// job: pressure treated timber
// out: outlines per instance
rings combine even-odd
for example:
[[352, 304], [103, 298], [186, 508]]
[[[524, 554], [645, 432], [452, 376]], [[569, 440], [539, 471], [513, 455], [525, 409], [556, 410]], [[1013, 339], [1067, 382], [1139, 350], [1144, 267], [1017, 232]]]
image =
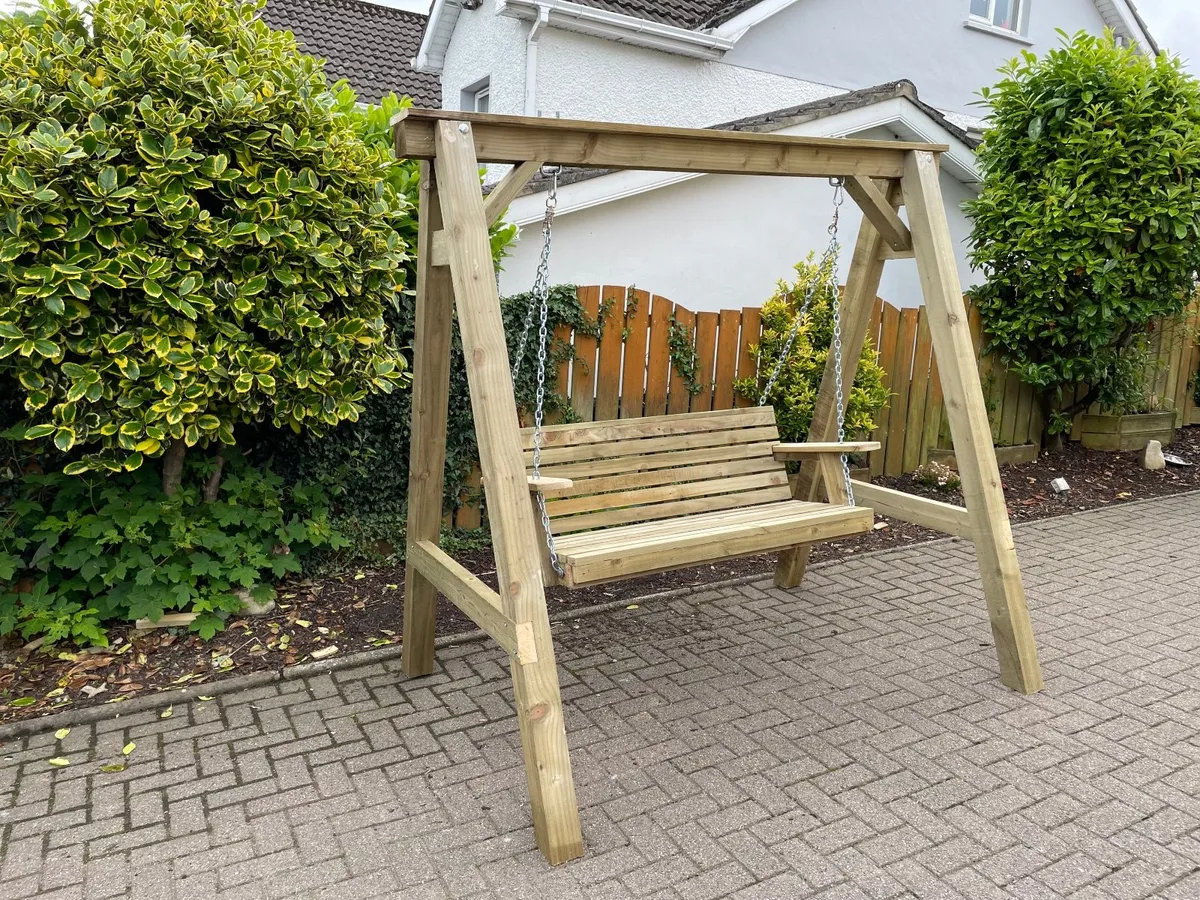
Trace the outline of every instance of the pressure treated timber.
[[430, 159], [436, 155], [435, 134], [439, 123], [448, 120], [470, 122], [479, 163], [520, 163], [535, 157], [547, 164], [605, 168], [731, 174], [842, 177], [857, 175], [897, 179], [903, 172], [904, 154], [911, 149], [943, 153], [949, 147], [933, 144], [807, 137], [763, 133], [625, 125], [612, 123], [418, 109], [408, 109], [392, 119], [398, 157]]
[[974, 537], [969, 514], [966, 508], [906, 493], [870, 483], [854, 483], [855, 501], [859, 505], [871, 508], [878, 514], [889, 516], [941, 532], [970, 540]]
[[1027, 694], [1042, 690], [1043, 680], [993, 445], [991, 430], [981, 386], [975, 352], [959, 280], [954, 246], [940, 193], [937, 159], [932, 153], [915, 151], [907, 158], [902, 184], [934, 348], [937, 358], [965, 503], [968, 511], [1003, 682], [1013, 689]]
[[[412, 408], [408, 496], [407, 542], [438, 541], [441, 527], [450, 372], [450, 358], [454, 297], [449, 269], [431, 264], [428, 242], [441, 226], [442, 216], [432, 165], [423, 161], [419, 173], [416, 307], [415, 311]], [[410, 565], [406, 563], [401, 670], [409, 677], [433, 673], [437, 588]]]
[[408, 546], [407, 561], [444, 596], [501, 646], [523, 666], [537, 662], [536, 647], [532, 639], [532, 626], [528, 623], [515, 623], [506, 617], [501, 608], [501, 596], [430, 541], [418, 541]]
[[[537, 845], [551, 864], [561, 863], [583, 854], [583, 842], [565, 729], [565, 721], [545, 598], [537, 531], [522, 458], [513, 387], [490, 246], [470, 125], [464, 122], [442, 121], [437, 124], [435, 166], [445, 228], [449, 236], [450, 266], [482, 470], [504, 616], [512, 621], [531, 623], [537, 662], [524, 666], [515, 661], [510, 665]], [[539, 158], [535, 153], [520, 159]]]
[[[885, 265], [879, 254], [886, 245], [878, 231], [867, 217], [863, 217], [842, 296], [841, 309], [843, 337], [843, 375], [845, 396], [849, 396], [862, 352]], [[837, 441], [835, 374], [836, 370], [834, 354], [827, 354], [826, 366], [814, 405], [808, 441]], [[775, 574], [775, 584], [780, 587], [793, 588], [801, 584], [811, 550], [806, 546], [795, 546], [780, 553]], [[800, 500], [813, 500], [820, 496], [820, 477], [818, 464], [803, 464], [793, 489], [793, 498]], [[899, 184], [891, 183], [887, 186], [889, 203], [896, 207], [901, 194]]]
[[521, 191], [538, 172], [543, 165], [541, 161], [528, 160], [517, 165], [489, 192], [484, 201], [484, 215], [489, 227], [498, 221]]
[[856, 202], [864, 214], [872, 223], [891, 249], [898, 252], [910, 251], [912, 247], [910, 231], [888, 200], [887, 194], [876, 186], [872, 179], [857, 175], [846, 178], [845, 190]]
[[773, 507], [755, 507], [755, 515], [732, 521], [727, 513], [704, 516], [691, 516], [680, 522], [663, 523], [664, 529], [631, 538], [621, 533], [627, 529], [617, 528], [581, 534], [561, 539], [557, 548], [566, 573], [562, 583], [572, 586], [600, 583], [724, 559], [773, 551], [795, 543], [834, 539], [868, 531], [873, 521], [872, 511], [855, 507], [811, 504], [784, 499]]
[[776, 459], [783, 460], [815, 454], [835, 454], [868, 452], [880, 449], [882, 445], [876, 441], [850, 441], [846, 442], [779, 443], [773, 446], [772, 451]]

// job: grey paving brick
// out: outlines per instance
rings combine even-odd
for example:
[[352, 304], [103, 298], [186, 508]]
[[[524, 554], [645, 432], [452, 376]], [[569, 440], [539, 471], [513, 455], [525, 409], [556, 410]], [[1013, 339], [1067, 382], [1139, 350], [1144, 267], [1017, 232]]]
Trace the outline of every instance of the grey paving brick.
[[391, 898], [410, 900], [810, 900], [960, 900], [1200, 898], [1200, 585], [1200, 496], [1191, 495], [1015, 526], [1047, 683], [1045, 693], [1024, 698], [1001, 687], [970, 547], [957, 540], [896, 550], [813, 569], [798, 591], [780, 591], [764, 580], [579, 620], [555, 631], [588, 856], [551, 871], [534, 844], [505, 657], [491, 644], [467, 644], [440, 650], [438, 672], [426, 679], [404, 680], [395, 660], [181, 706], [169, 721], [150, 711], [75, 728], [61, 747], [75, 759], [109, 759], [131, 738], [140, 748], [128, 772], [102, 775], [86, 764], [49, 771], [52, 734], [13, 743], [0, 766], [0, 898]]

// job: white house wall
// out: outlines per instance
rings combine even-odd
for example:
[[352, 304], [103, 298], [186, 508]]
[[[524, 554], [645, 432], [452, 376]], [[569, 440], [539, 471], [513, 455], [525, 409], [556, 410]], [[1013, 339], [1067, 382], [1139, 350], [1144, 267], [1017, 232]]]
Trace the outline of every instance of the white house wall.
[[[550, 267], [551, 283], [635, 285], [699, 311], [759, 305], [771, 296], [779, 279], [791, 277], [795, 263], [812, 250], [819, 252], [826, 247], [832, 192], [826, 181], [815, 179], [707, 175], [564, 215], [555, 222]], [[539, 224], [525, 225], [501, 276], [501, 292], [508, 294], [530, 290], [542, 244]], [[914, 261], [898, 260], [887, 263], [880, 295], [897, 306], [917, 306], [923, 302]], [[974, 196], [965, 185], [943, 172], [941, 180], [953, 238], [961, 247], [970, 230], [960, 204]], [[861, 216], [853, 201], [846, 199], [841, 219], [841, 278], [844, 282]], [[965, 249], [958, 254], [960, 274], [965, 287], [978, 281], [965, 260]]]
[[459, 110], [462, 91], [486, 79], [490, 81], [490, 112], [519, 115], [524, 113], [525, 67], [525, 40], [529, 27], [526, 23], [495, 15], [493, 0], [488, 0], [477, 10], [462, 10], [447, 50], [442, 74], [443, 108]]
[[688, 127], [701, 127], [804, 103], [841, 93], [840, 89], [755, 70], [655, 51], [558, 29], [546, 29], [539, 40], [537, 102], [539, 115]]
[[854, 90], [905, 78], [917, 84], [922, 100], [938, 108], [979, 115], [979, 108], [971, 105], [981, 87], [994, 84], [999, 78], [995, 70], [1026, 48], [1042, 53], [1060, 43], [1055, 29], [1101, 33], [1105, 26], [1093, 0], [1030, 0], [1025, 41], [965, 27], [971, 0], [800, 0], [748, 31], [726, 55], [725, 62], [801, 79], [835, 83]]

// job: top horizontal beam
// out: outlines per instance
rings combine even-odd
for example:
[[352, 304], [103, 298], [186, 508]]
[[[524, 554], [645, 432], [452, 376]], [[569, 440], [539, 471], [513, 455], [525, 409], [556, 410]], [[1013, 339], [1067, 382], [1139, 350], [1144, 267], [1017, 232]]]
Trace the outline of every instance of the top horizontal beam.
[[681, 128], [472, 113], [449, 110], [408, 109], [392, 119], [398, 158], [431, 159], [435, 156], [434, 131], [438, 121], [457, 121], [469, 123], [479, 163], [520, 163], [538, 159], [549, 165], [723, 174], [896, 178], [901, 176], [908, 151], [948, 152], [946, 145], [780, 135], [767, 133]]

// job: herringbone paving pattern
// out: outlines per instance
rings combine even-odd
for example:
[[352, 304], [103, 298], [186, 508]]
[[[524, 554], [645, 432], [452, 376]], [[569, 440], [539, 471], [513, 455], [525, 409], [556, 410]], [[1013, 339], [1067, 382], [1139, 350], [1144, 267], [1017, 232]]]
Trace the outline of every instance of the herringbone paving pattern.
[[[801, 591], [781, 593], [766, 581], [567, 623], [557, 628], [570, 736], [589, 855], [551, 871], [533, 845], [505, 658], [495, 646], [475, 643], [441, 651], [437, 676], [406, 682], [395, 664], [374, 665], [178, 707], [168, 720], [151, 711], [73, 730], [59, 748], [50, 733], [7, 748], [0, 767], [0, 898], [78, 898], [544, 898], [548, 900], [872, 898], [1200, 898], [1200, 496], [1187, 496], [1019, 526], [1017, 533], [1047, 680], [1045, 693], [1026, 699], [1000, 686], [970, 546], [954, 541], [873, 555], [814, 570]], [[138, 742], [127, 772], [101, 773], [129, 739]], [[46, 760], [61, 753], [72, 765], [54, 770]]]

